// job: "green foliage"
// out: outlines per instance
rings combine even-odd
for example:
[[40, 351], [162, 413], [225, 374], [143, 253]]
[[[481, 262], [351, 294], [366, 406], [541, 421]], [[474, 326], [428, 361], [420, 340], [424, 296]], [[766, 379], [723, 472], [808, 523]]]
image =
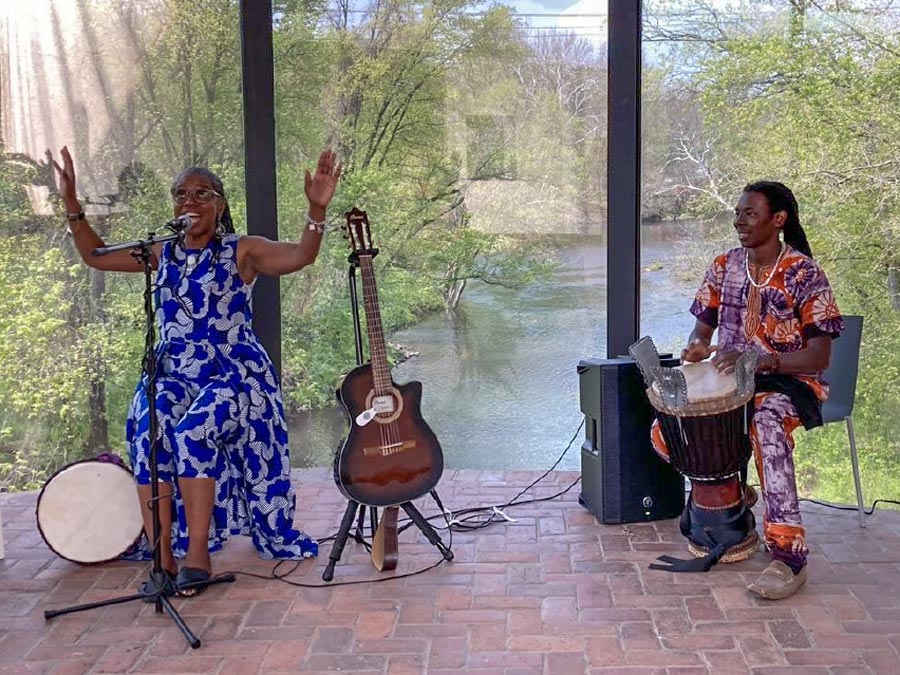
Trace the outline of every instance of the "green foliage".
[[71, 329], [69, 318], [72, 308], [72, 295], [83, 289], [84, 275], [82, 270], [66, 263], [58, 248], [48, 248], [46, 238], [37, 235], [0, 238], [0, 284], [5, 290], [0, 296], [0, 356], [5, 366], [0, 370], [0, 433], [0, 482], [5, 483], [30, 485], [54, 465], [53, 457], [58, 453], [78, 456], [79, 446], [72, 447], [72, 442], [84, 428], [85, 412], [76, 402], [83, 399], [83, 383], [89, 374], [88, 353], [91, 345]]
[[[374, 262], [386, 336], [432, 312], [455, 307], [470, 279], [516, 288], [541, 278], [552, 266], [552, 248], [541, 239], [473, 225], [475, 171], [465, 171], [467, 150], [504, 155], [527, 192], [551, 196], [531, 205], [534, 211], [555, 214], [570, 204], [590, 204], [595, 212], [603, 182], [601, 117], [605, 108], [605, 66], [572, 39], [557, 51], [542, 51], [522, 39], [511, 11], [499, 5], [474, 14], [470, 0], [381, 3], [366, 14], [344, 14], [320, 0], [281, 0], [275, 3], [276, 116], [280, 239], [297, 240], [305, 217], [304, 175], [324, 145], [339, 151], [346, 172], [330, 210], [330, 229], [315, 267], [282, 280], [284, 392], [289, 410], [329, 406], [341, 375], [356, 364], [347, 287], [347, 248], [337, 235], [349, 207], [367, 209], [379, 254]], [[140, 369], [144, 346], [143, 279], [140, 274], [100, 274], [87, 270], [60, 231], [59, 216], [37, 216], [29, 197], [49, 190], [51, 207], [61, 212], [49, 167], [37, 161], [5, 155], [0, 172], [0, 280], [9, 290], [0, 303], [0, 356], [8, 366], [0, 376], [0, 480], [16, 487], [33, 486], [59, 465], [106, 448], [125, 453], [122, 426]], [[187, 165], [206, 165], [221, 176], [238, 231], [246, 232], [238, 9], [236, 0], [169, 0], [115, 10], [98, 1], [81, 4], [83, 18], [127, 35], [138, 69], [127, 73], [102, 50], [85, 51], [83, 67], [125, 87], [100, 102], [109, 120], [95, 125], [88, 110], [73, 139], [60, 139], [74, 150], [83, 201], [93, 226], [107, 242], [131, 240], [157, 230], [172, 215], [167, 193], [172, 178]], [[489, 115], [482, 140], [469, 135], [464, 119]], [[481, 195], [490, 201], [497, 186], [482, 185]]]
[[8, 228], [13, 229], [20, 227], [22, 223], [27, 221], [31, 213], [30, 205], [26, 194], [25, 185], [33, 183], [37, 176], [37, 168], [30, 163], [18, 158], [10, 157], [4, 161], [0, 161], [0, 231], [4, 231]]
[[[862, 357], [855, 413], [864, 485], [870, 497], [896, 498], [900, 479], [900, 448], [895, 429], [896, 411], [900, 409], [900, 386], [896, 356], [900, 348], [900, 310], [888, 292], [888, 275], [897, 265], [900, 133], [898, 74], [900, 70], [900, 36], [873, 17], [854, 18], [850, 12], [803, 14], [795, 4], [793, 10], [754, 25], [742, 25], [702, 59], [698, 79], [707, 137], [716, 139], [714, 164], [719, 180], [714, 188], [734, 199], [742, 184], [757, 179], [781, 180], [794, 190], [801, 208], [801, 219], [815, 255], [834, 284], [842, 312], [865, 315]], [[836, 426], [800, 436], [797, 453], [798, 475], [803, 490], [829, 500], [854, 501], [846, 430]]]
[[[534, 265], [522, 252], [527, 245], [473, 232], [467, 228], [459, 160], [446, 154], [446, 145], [452, 132], [446, 104], [459, 98], [447, 84], [451, 72], [465, 61], [514, 43], [508, 11], [495, 9], [482, 18], [472, 18], [458, 11], [464, 3], [450, 2], [422, 5], [395, 1], [381, 12], [349, 22], [322, 36], [316, 35], [309, 22], [292, 21], [289, 29], [276, 36], [279, 53], [299, 66], [296, 73], [282, 70], [279, 77], [282, 84], [297, 79], [297, 87], [280, 88], [292, 106], [289, 114], [279, 116], [279, 209], [285, 238], [297, 237], [296, 224], [303, 222], [305, 202], [296, 186], [302, 185], [302, 165], [313, 160], [321, 135], [331, 136], [344, 164], [344, 179], [330, 211], [342, 214], [354, 206], [367, 211], [378, 256], [375, 265], [385, 335], [417, 320], [424, 314], [457, 303], [466, 278], [503, 276], [511, 285], [527, 281]], [[347, 293], [347, 248], [330, 237], [323, 246], [314, 273], [283, 281], [285, 396], [292, 408], [319, 407], [333, 403], [333, 390], [343, 373], [355, 365], [352, 322]], [[322, 128], [320, 110], [334, 111], [335, 127]], [[341, 214], [333, 216], [331, 230], [343, 226]], [[517, 254], [518, 266], [504, 259]], [[474, 271], [475, 260], [480, 260], [481, 271]]]

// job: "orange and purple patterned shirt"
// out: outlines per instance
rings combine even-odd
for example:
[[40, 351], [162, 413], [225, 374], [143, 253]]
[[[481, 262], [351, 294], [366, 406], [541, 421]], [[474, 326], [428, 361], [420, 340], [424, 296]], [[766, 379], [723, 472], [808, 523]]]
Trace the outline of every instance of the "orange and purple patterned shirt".
[[[708, 269], [690, 310], [697, 319], [718, 330], [718, 350], [723, 351], [742, 351], [752, 347], [762, 354], [773, 353], [785, 354], [803, 349], [811, 338], [823, 336], [838, 337], [843, 329], [843, 321], [832, 290], [824, 272], [815, 261], [785, 244], [785, 250], [767, 284], [758, 288], [751, 284], [747, 274], [745, 248], [735, 248], [717, 257]], [[794, 376], [809, 386], [820, 401], [827, 399], [828, 387], [820, 372]], [[760, 270], [757, 279], [766, 280], [771, 271], [771, 267]]]

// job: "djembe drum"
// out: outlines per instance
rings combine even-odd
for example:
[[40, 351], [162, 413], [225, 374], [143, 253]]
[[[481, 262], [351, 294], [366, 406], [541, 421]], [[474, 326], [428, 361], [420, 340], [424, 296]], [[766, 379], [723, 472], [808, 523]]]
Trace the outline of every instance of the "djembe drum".
[[718, 562], [736, 562], [750, 557], [758, 548], [759, 539], [755, 529], [755, 519], [745, 499], [747, 467], [752, 452], [749, 437], [749, 429], [757, 354], [749, 350], [738, 359], [733, 373], [721, 374], [709, 362], [689, 363], [673, 368], [661, 368], [655, 346], [649, 338], [644, 338], [629, 349], [639, 366], [647, 385], [647, 395], [657, 415], [661, 432], [673, 466], [691, 481], [691, 494], [681, 516], [680, 526], [694, 560], [679, 560], [665, 555], [659, 559], [667, 565], [652, 564], [650, 568], [674, 571], [706, 571]]

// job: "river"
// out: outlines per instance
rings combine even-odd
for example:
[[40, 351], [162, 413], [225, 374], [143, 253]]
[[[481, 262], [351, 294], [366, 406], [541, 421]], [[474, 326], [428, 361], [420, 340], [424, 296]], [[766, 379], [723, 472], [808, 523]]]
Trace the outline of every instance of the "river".
[[[422, 414], [441, 442], [447, 469], [547, 469], [560, 457], [582, 421], [576, 367], [581, 358], [606, 358], [607, 307], [607, 250], [603, 237], [568, 237], [558, 244], [559, 265], [551, 279], [513, 290], [477, 282], [469, 284], [456, 311], [433, 314], [417, 324], [387, 337], [390, 341], [418, 354], [393, 369], [393, 379], [399, 383], [417, 379], [423, 386]], [[651, 336], [661, 349], [680, 348], [694, 323], [688, 309], [702, 273], [702, 263], [686, 262], [685, 251], [699, 246], [707, 229], [701, 224], [682, 221], [642, 227], [641, 332]], [[334, 452], [346, 432], [346, 420], [338, 410], [320, 410], [293, 415], [289, 420], [293, 466], [330, 466]], [[578, 471], [583, 433], [579, 434], [557, 468]]]

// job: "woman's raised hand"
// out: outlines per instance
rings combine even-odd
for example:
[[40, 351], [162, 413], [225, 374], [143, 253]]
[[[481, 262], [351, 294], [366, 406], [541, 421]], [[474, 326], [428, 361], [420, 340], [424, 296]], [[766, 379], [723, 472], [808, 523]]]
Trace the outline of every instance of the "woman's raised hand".
[[67, 147], [65, 145], [60, 152], [63, 163], [61, 167], [53, 157], [49, 148], [46, 152], [48, 160], [55, 168], [57, 175], [58, 186], [59, 192], [68, 210], [72, 211], [77, 210], [78, 206], [76, 187], [76, 180], [74, 166], [72, 159]]
[[333, 197], [342, 168], [341, 163], [337, 161], [337, 155], [333, 152], [326, 150], [320, 154], [315, 174], [311, 175], [308, 169], [305, 173], [305, 192], [311, 207], [315, 206], [325, 208]]

